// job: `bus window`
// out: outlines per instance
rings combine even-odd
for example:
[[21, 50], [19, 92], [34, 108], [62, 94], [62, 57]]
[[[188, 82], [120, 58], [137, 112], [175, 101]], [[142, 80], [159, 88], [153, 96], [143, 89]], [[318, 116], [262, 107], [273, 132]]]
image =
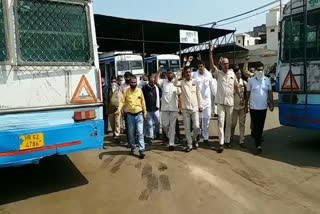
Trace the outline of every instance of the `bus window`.
[[117, 77], [116, 71], [115, 68], [115, 62], [113, 61], [111, 62], [110, 63], [110, 71], [111, 75]]
[[170, 68], [171, 68], [173, 72], [178, 72], [180, 68], [179, 67], [179, 60], [170, 60]]
[[292, 26], [292, 30], [290, 30], [291, 28], [291, 22], [289, 17], [285, 21], [284, 27], [285, 31], [284, 42], [284, 50], [283, 59], [287, 62], [290, 58], [290, 46], [291, 48], [291, 58], [294, 59], [301, 59], [303, 55], [303, 39], [304, 29], [303, 22], [303, 18], [302, 14], [297, 16], [293, 17]]
[[117, 70], [120, 71], [126, 71], [130, 70], [129, 63], [128, 61], [121, 61], [117, 62]]
[[0, 61], [5, 61], [7, 58], [7, 54], [6, 41], [6, 37], [5, 28], [6, 30], [4, 19], [3, 6], [2, 2], [4, 1], [0, 1]]
[[162, 64], [165, 69], [169, 68], [168, 60], [159, 60], [159, 68]]
[[307, 55], [308, 59], [319, 59], [320, 57], [320, 10], [317, 11], [309, 13], [308, 18], [308, 22], [307, 43]]
[[[285, 31], [284, 36], [284, 49], [283, 60], [288, 62], [289, 58], [290, 45], [291, 47], [291, 55], [292, 59], [297, 60], [302, 60], [304, 54], [303, 50], [304, 44], [304, 19], [303, 15], [293, 16], [292, 29], [292, 35], [290, 30], [291, 24], [290, 18], [285, 18], [284, 31]], [[308, 60], [313, 59], [320, 59], [320, 11], [309, 12], [308, 16], [307, 37], [307, 56]]]
[[147, 75], [150, 76], [154, 73], [152, 72], [155, 72], [153, 68], [153, 63], [156, 61], [151, 61], [147, 63]]
[[21, 60], [27, 62], [75, 62], [90, 63], [90, 45], [88, 34], [88, 29], [86, 9], [85, 6], [55, 1], [45, 1], [21, 0], [17, 2], [17, 12], [16, 16], [18, 24], [17, 35], [19, 42], [18, 52]]
[[130, 69], [133, 70], [142, 69], [143, 68], [142, 63], [142, 61], [130, 61]]
[[100, 76], [105, 78], [106, 74], [106, 64], [104, 63], [100, 63], [99, 66], [101, 74], [102, 75]]

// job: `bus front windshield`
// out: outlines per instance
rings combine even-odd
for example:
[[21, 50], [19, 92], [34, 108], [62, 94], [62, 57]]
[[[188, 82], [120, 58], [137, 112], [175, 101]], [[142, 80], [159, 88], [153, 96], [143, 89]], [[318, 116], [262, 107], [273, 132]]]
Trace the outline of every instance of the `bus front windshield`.
[[173, 72], [178, 72], [179, 70], [179, 60], [170, 60], [170, 68], [171, 68]]
[[133, 70], [143, 69], [142, 65], [142, 61], [130, 61], [130, 69]]

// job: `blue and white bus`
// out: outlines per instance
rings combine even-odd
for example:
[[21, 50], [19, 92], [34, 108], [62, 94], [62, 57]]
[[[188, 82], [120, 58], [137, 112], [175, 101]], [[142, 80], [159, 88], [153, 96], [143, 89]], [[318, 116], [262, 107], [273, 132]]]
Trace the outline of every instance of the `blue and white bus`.
[[320, 1], [316, 0], [291, 0], [286, 5], [283, 12], [283, 19], [281, 23], [281, 42], [279, 56], [279, 61], [277, 69], [277, 89], [279, 92], [279, 107], [280, 121], [282, 125], [310, 129], [320, 129], [320, 40]]
[[103, 148], [104, 128], [100, 74], [92, 4], [92, 0], [61, 0], [57, 1], [47, 0], [0, 0], [0, 89], [1, 93], [0, 106], [0, 167], [16, 166], [34, 163], [38, 163], [41, 158], [57, 154], [61, 155], [85, 150]]
[[119, 52], [117, 55], [116, 51], [113, 56], [105, 57], [100, 57], [100, 65], [102, 76], [106, 78], [106, 82], [110, 82], [111, 77], [117, 77], [120, 75], [124, 76], [123, 75], [127, 72], [129, 72], [136, 76], [139, 81], [144, 74], [143, 61], [143, 60], [142, 56], [131, 53], [131, 54]]
[[180, 70], [180, 57], [177, 55], [167, 54], [163, 54], [165, 55], [159, 55], [151, 57], [145, 58], [145, 73], [150, 76], [155, 76], [156, 73], [161, 65], [164, 67], [162, 71], [166, 71], [168, 68], [172, 69], [173, 72], [176, 73]]

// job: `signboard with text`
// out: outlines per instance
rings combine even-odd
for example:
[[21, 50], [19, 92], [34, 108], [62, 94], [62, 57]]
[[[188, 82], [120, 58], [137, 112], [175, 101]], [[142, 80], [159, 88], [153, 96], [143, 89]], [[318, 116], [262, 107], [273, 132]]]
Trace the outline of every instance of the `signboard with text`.
[[187, 44], [199, 44], [198, 32], [196, 31], [180, 30], [180, 43]]

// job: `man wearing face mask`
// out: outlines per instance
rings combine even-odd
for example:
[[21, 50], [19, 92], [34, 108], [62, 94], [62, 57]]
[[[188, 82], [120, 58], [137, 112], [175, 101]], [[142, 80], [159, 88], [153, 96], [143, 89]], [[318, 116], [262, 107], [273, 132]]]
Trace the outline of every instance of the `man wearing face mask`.
[[[222, 69], [221, 71], [215, 66], [213, 56], [213, 51], [214, 49], [212, 45], [210, 48], [210, 58], [211, 70], [217, 81], [217, 92], [215, 100], [218, 106], [218, 116], [219, 138], [219, 147], [217, 151], [218, 153], [222, 152], [224, 148], [224, 144], [230, 148], [231, 146], [230, 140], [231, 136], [232, 114], [234, 105], [234, 91], [239, 97], [241, 102], [243, 102], [243, 95], [241, 95], [239, 87], [233, 70], [229, 69], [229, 60], [226, 58], [221, 58], [220, 61]], [[226, 127], [224, 132], [225, 121], [226, 123]]]
[[119, 110], [116, 113], [120, 115], [125, 104], [127, 108], [128, 131], [129, 141], [128, 141], [131, 148], [131, 153], [133, 156], [135, 151], [136, 145], [136, 139], [139, 146], [139, 158], [142, 159], [145, 157], [144, 153], [145, 149], [145, 145], [143, 133], [143, 121], [147, 119], [147, 114], [145, 100], [141, 89], [137, 88], [137, 80], [136, 76], [132, 76], [130, 80], [130, 88], [125, 91], [122, 99], [119, 106]]
[[205, 67], [203, 62], [199, 60], [198, 65], [198, 71], [193, 73], [193, 75], [192, 79], [198, 84], [203, 102], [203, 112], [200, 113], [200, 127], [202, 127], [204, 142], [204, 143], [208, 145], [209, 143], [209, 127], [211, 116], [211, 105], [212, 97], [216, 95], [217, 87], [217, 83], [215, 79], [213, 79], [212, 75]]
[[[155, 81], [154, 77], [150, 77], [149, 79], [149, 83], [142, 88], [146, 104], [147, 112], [147, 118], [145, 128], [146, 128], [145, 133], [147, 139], [150, 144], [152, 144], [152, 140], [159, 137], [160, 133], [160, 114], [159, 110], [160, 106], [160, 99], [159, 88], [155, 85]], [[155, 128], [152, 127], [155, 126]]]
[[249, 81], [247, 89], [247, 93], [245, 105], [245, 111], [248, 112], [248, 104], [250, 100], [250, 114], [252, 122], [253, 129], [252, 130], [252, 135], [255, 141], [257, 152], [259, 155], [262, 151], [262, 136], [266, 117], [268, 105], [269, 102], [269, 107], [270, 111], [273, 111], [274, 107], [272, 88], [269, 78], [265, 77], [264, 72], [264, 66], [259, 66], [256, 71], [254, 76]]
[[144, 86], [148, 84], [148, 75], [144, 74], [141, 81], [139, 82], [138, 87], [138, 88], [142, 89], [143, 87]]
[[109, 120], [112, 130], [113, 136], [113, 140], [117, 142], [119, 142], [120, 128], [120, 115], [114, 113], [118, 110], [120, 102], [119, 92], [120, 88], [115, 77], [112, 77], [111, 80], [111, 86], [108, 92], [108, 97], [107, 108]]

